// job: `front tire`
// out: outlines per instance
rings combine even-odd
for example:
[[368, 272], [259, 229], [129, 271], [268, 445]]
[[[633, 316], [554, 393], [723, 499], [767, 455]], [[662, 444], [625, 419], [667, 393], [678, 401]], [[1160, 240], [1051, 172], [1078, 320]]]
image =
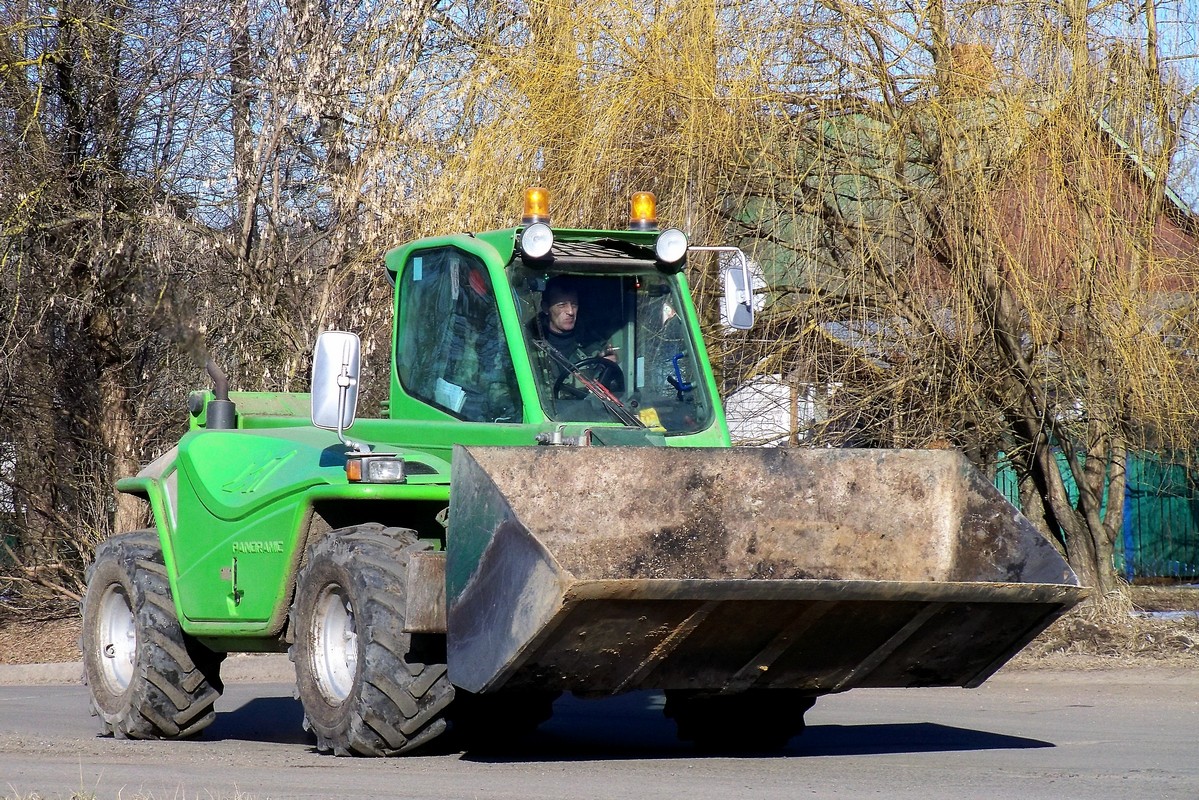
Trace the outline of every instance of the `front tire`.
[[306, 565], [300, 573], [290, 621], [295, 638], [289, 653], [296, 667], [298, 693], [305, 712], [305, 728], [316, 736], [318, 751], [343, 755], [388, 756], [410, 751], [438, 737], [448, 727], [444, 715], [454, 696], [445, 665], [444, 638], [405, 634], [407, 563], [411, 552], [427, 549], [413, 531], [370, 524], [334, 531], [309, 547]]
[[184, 633], [179, 626], [156, 532], [139, 531], [110, 538], [97, 549], [96, 558], [87, 573], [87, 587], [82, 606], [83, 622], [81, 640], [85, 680], [90, 689], [92, 713], [100, 718], [104, 732], [121, 739], [178, 739], [196, 735], [215, 719], [214, 703], [223, 689], [218, 670], [224, 655], [215, 653]]

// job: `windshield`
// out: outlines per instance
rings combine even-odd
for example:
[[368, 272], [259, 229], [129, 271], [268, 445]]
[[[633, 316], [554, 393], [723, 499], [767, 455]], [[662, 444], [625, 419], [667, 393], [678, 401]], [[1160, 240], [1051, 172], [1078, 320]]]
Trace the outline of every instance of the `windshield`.
[[668, 434], [691, 433], [706, 429], [712, 421], [712, 410], [688, 327], [681, 315], [677, 284], [656, 272], [622, 275], [547, 274], [519, 268], [513, 278], [513, 288], [522, 320], [542, 404], [548, 417], [558, 421], [601, 422], [618, 421], [664, 431]]

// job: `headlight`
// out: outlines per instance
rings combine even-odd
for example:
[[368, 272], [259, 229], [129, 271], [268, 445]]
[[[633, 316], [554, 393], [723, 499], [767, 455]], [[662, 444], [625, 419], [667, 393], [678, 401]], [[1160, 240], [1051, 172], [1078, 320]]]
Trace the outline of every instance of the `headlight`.
[[654, 247], [656, 256], [661, 263], [668, 265], [672, 265], [682, 261], [687, 252], [688, 243], [686, 235], [678, 229], [671, 228], [662, 232], [655, 241]]
[[345, 469], [349, 482], [372, 483], [405, 483], [404, 459], [395, 455], [351, 455], [347, 458]]
[[540, 259], [549, 254], [554, 242], [553, 234], [549, 226], [541, 222], [528, 225], [520, 235], [519, 243], [522, 254], [528, 259]]

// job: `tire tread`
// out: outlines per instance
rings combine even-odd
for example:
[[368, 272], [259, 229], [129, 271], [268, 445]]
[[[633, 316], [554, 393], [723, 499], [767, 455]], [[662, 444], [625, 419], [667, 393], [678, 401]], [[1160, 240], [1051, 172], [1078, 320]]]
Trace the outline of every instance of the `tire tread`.
[[[196, 735], [215, 720], [214, 704], [224, 687], [219, 678], [219, 666], [224, 655], [212, 652], [182, 632], [178, 622], [156, 532], [147, 530], [118, 535], [101, 544], [86, 572], [88, 587], [83, 603], [84, 624], [80, 642], [85, 664], [85, 680], [90, 688], [92, 713], [100, 718], [103, 731], [120, 739], [178, 739]], [[130, 685], [121, 695], [112, 695], [99, 675], [102, 656], [93, 627], [97, 624], [95, 602], [113, 582], [119, 583], [130, 603], [137, 632], [134, 672]], [[93, 579], [102, 572], [108, 576], [101, 587]]]
[[[418, 541], [413, 531], [370, 523], [334, 531], [310, 546], [298, 583], [289, 623], [297, 638], [289, 651], [297, 671], [297, 690], [305, 711], [305, 727], [316, 735], [318, 751], [344, 755], [386, 756], [409, 752], [435, 739], [448, 727], [443, 717], [455, 694], [444, 665], [410, 661], [412, 637], [404, 632], [408, 553], [429, 547]], [[306, 674], [310, 654], [308, 636], [314, 599], [330, 579], [333, 575], [352, 598], [358, 634], [360, 675], [349, 697], [335, 710], [320, 695], [314, 676]]]

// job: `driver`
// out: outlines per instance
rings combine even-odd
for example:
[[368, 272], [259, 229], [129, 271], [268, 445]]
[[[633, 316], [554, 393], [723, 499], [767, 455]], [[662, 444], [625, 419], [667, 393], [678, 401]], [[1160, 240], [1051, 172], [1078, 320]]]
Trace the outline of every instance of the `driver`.
[[[578, 313], [579, 309], [578, 288], [569, 276], [558, 275], [549, 279], [542, 294], [539, 313], [530, 323], [530, 332], [533, 338], [546, 341], [574, 364], [592, 355], [617, 363], [617, 349], [607, 342], [595, 352], [588, 352], [587, 343], [580, 329]], [[561, 377], [565, 370], [553, 369], [551, 383]]]

